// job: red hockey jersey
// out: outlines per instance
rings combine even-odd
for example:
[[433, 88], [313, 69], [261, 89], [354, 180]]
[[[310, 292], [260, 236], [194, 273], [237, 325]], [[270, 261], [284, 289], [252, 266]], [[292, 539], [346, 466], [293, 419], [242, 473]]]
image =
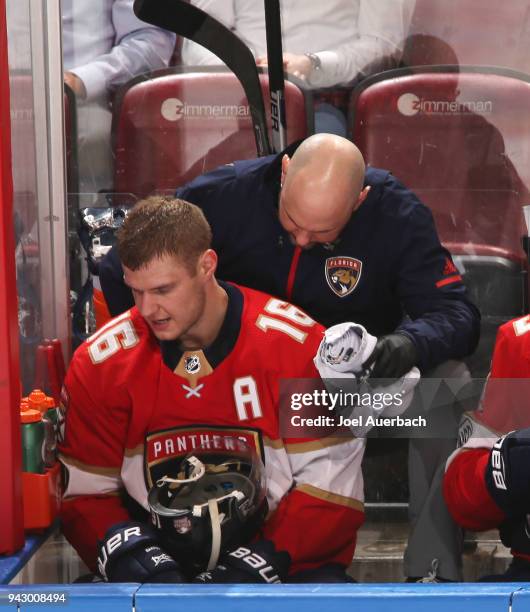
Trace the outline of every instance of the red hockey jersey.
[[444, 480], [444, 494], [451, 513], [458, 523], [469, 529], [482, 530], [498, 526], [504, 516], [487, 491], [484, 479], [484, 473], [491, 448], [497, 439], [508, 432], [530, 426], [530, 314], [506, 323], [499, 328], [492, 360], [491, 370], [479, 409], [464, 415], [460, 426], [460, 438], [463, 445], [449, 459]]
[[176, 342], [159, 342], [135, 308], [110, 321], [76, 351], [68, 372], [63, 391], [64, 415], [59, 453], [67, 475], [62, 515], [64, 533], [91, 569], [95, 564], [97, 541], [112, 524], [130, 518], [117, 493], [124, 487], [129, 495], [147, 510], [148, 489], [163, 472], [164, 463], [200, 447], [223, 448], [238, 437], [257, 448], [265, 463], [270, 513], [263, 534], [274, 542], [277, 548], [289, 551], [293, 560], [292, 572], [329, 562], [350, 563], [355, 547], [356, 532], [363, 520], [363, 484], [360, 466], [365, 442], [348, 437], [286, 440], [280, 436], [279, 381], [283, 378], [318, 378], [313, 359], [322, 338], [323, 328], [295, 306], [256, 291], [230, 285], [223, 285], [229, 296], [227, 315], [217, 340], [205, 350], [181, 352]]

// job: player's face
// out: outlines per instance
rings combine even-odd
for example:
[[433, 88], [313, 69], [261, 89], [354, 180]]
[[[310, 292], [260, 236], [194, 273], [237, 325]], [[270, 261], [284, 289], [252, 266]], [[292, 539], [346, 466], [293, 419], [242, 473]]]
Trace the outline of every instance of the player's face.
[[193, 332], [203, 316], [206, 303], [205, 279], [198, 264], [194, 276], [190, 271], [179, 259], [171, 255], [164, 255], [163, 257], [151, 260], [148, 264], [137, 270], [131, 270], [124, 266], [124, 281], [131, 288], [136, 306], [157, 338], [161, 340], [174, 340], [179, 339], [184, 343], [189, 336], [193, 337]]

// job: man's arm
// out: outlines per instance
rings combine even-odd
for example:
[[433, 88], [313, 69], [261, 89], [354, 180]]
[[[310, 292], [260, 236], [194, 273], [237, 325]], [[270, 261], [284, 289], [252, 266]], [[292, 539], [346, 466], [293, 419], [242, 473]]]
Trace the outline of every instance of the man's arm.
[[62, 395], [62, 407], [64, 411], [59, 448], [59, 457], [64, 467], [65, 487], [61, 515], [64, 534], [91, 570], [96, 570], [97, 543], [113, 524], [131, 520], [120, 500], [119, 493], [122, 485], [120, 475], [123, 458], [128, 411], [110, 406], [101, 391], [101, 375], [91, 364], [84, 344], [76, 353], [68, 371]]
[[88, 64], [72, 67], [69, 71], [82, 80], [86, 93], [86, 98], [90, 100], [98, 97], [124, 83], [138, 74], [167, 66], [173, 52], [175, 41], [175, 35], [170, 32], [151, 26], [137, 19], [133, 11], [133, 0], [115, 0], [112, 9], [112, 18], [115, 31], [115, 45], [109, 52], [96, 58]]
[[291, 574], [332, 562], [346, 566], [350, 565], [355, 549], [357, 531], [364, 521], [363, 500], [363, 484], [360, 466], [364, 449], [364, 441], [340, 438], [333, 440], [299, 441], [286, 444], [294, 480], [294, 487], [281, 501], [278, 507], [266, 523], [264, 530], [264, 537], [273, 541], [277, 550], [286, 550], [292, 558]]
[[[487, 477], [492, 465], [492, 458], [506, 472], [501, 478], [497, 477], [497, 482], [501, 485], [500, 492], [507, 491], [505, 477], [509, 478], [513, 490], [518, 480], [524, 482], [527, 478], [525, 457], [528, 447], [523, 436], [523, 443], [508, 445], [500, 444], [498, 449], [493, 448], [500, 433], [530, 426], [530, 416], [526, 406], [527, 395], [515, 379], [527, 380], [530, 376], [530, 317], [526, 315], [503, 324], [498, 331], [492, 358], [491, 369], [478, 409], [464, 416], [464, 428], [471, 428], [463, 447], [457, 451], [449, 458], [444, 479], [444, 496], [453, 517], [460, 525], [473, 530], [481, 530], [499, 526], [507, 515], [495, 500], [497, 488], [492, 478], [488, 489]], [[521, 508], [521, 513], [526, 513], [530, 508]], [[515, 466], [510, 469], [512, 454]], [[503, 453], [505, 445], [507, 450], [504, 461]], [[498, 450], [497, 454], [493, 456], [493, 450]]]
[[[364, 519], [364, 496], [361, 463], [365, 447], [365, 440], [353, 438], [349, 433], [342, 432], [336, 437], [328, 436], [318, 438], [283, 438], [283, 446], [286, 451], [293, 483], [291, 489], [281, 500], [265, 524], [264, 537], [273, 541], [276, 550], [285, 550], [290, 554], [292, 562], [290, 574], [332, 563], [337, 563], [345, 567], [351, 563], [356, 543], [356, 534]], [[314, 379], [316, 389], [322, 383], [313, 362], [323, 336], [323, 329], [320, 325], [305, 326], [301, 329], [308, 334], [303, 342], [299, 342], [281, 332], [282, 345], [275, 351], [279, 358], [278, 368], [282, 379]], [[274, 483], [269, 483], [269, 488], [274, 491]]]
[[443, 491], [447, 506], [454, 520], [464, 528], [476, 531], [480, 531], [498, 527], [506, 516], [494, 502], [486, 487], [485, 473], [490, 453], [489, 448], [470, 448], [460, 450], [450, 463], [445, 474], [443, 484]]
[[[320, 68], [309, 72], [306, 76], [311, 86], [320, 88], [349, 83], [354, 80], [397, 65], [400, 60], [416, 0], [382, 0], [375, 2], [368, 0], [359, 0], [358, 34], [351, 42], [315, 53], [320, 63]], [[286, 66], [287, 71], [292, 72], [288, 62]]]
[[[398, 331], [412, 338], [418, 353], [418, 366], [423, 373], [449, 359], [457, 359], [472, 354], [478, 342], [480, 330], [480, 313], [474, 304], [468, 299], [465, 287], [448, 251], [441, 246], [431, 213], [423, 204], [417, 204], [407, 218], [396, 263], [397, 290], [406, 313], [411, 319], [399, 326]], [[393, 200], [417, 200], [413, 194], [393, 179], [389, 179], [393, 184], [388, 183], [387, 196]]]

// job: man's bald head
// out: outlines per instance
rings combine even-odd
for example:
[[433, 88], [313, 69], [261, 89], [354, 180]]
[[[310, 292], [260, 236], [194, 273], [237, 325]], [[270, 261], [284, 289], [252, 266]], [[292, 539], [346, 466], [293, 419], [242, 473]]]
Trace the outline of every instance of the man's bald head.
[[317, 134], [305, 140], [290, 159], [285, 155], [282, 161], [282, 189], [280, 201], [280, 221], [298, 245], [306, 248], [318, 242], [330, 242], [336, 239], [356, 208], [361, 204], [367, 194], [367, 190], [363, 190], [365, 164], [361, 152], [350, 140], [331, 134]]

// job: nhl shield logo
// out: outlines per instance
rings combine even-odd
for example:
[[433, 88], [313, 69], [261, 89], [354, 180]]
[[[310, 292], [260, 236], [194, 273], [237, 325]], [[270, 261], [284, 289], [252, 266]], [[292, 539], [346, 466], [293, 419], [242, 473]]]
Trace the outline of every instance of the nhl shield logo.
[[351, 294], [357, 286], [361, 276], [362, 266], [362, 262], [356, 258], [338, 256], [327, 259], [325, 263], [325, 274], [328, 285], [337, 296], [341, 297], [345, 297]]
[[186, 358], [184, 366], [185, 370], [188, 374], [195, 374], [200, 371], [201, 367], [200, 359], [198, 355], [193, 355]]

